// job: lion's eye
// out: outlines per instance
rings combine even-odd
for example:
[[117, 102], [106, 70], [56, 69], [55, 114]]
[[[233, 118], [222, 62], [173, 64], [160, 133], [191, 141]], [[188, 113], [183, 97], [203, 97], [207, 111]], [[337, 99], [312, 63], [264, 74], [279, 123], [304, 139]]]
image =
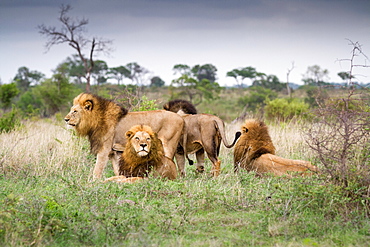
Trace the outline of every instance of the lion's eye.
[[139, 137], [135, 137], [135, 140], [138, 141], [141, 139]]
[[145, 140], [149, 141], [152, 139], [148, 138]]

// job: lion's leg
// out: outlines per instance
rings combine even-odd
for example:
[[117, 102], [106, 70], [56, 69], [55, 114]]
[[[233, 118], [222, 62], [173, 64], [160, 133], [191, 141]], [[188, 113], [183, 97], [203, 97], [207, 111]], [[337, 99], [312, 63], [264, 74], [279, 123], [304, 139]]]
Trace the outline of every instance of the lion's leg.
[[221, 162], [218, 158], [217, 156], [219, 151], [220, 145], [220, 141], [218, 140], [216, 140], [212, 143], [208, 143], [208, 145], [204, 145], [204, 148], [206, 152], [208, 157], [212, 163], [212, 167], [211, 174], [215, 177], [217, 177], [220, 173]]
[[204, 172], [204, 150], [203, 148], [199, 150], [196, 153], [197, 164], [196, 165], [196, 171], [201, 173]]
[[98, 153], [96, 163], [93, 172], [93, 179], [100, 179], [101, 177], [105, 167], [108, 161], [109, 157], [109, 151], [108, 153], [103, 151]]
[[113, 151], [111, 155], [110, 154], [110, 159], [112, 163], [113, 168], [115, 176], [118, 176], [119, 174], [119, 160], [122, 152]]
[[185, 155], [180, 153], [176, 153], [175, 156], [176, 161], [179, 172], [182, 177], [184, 177], [186, 175], [185, 172]]
[[219, 176], [220, 172], [221, 161], [217, 159], [218, 160], [214, 163], [213, 163], [212, 167], [211, 174], [215, 177]]

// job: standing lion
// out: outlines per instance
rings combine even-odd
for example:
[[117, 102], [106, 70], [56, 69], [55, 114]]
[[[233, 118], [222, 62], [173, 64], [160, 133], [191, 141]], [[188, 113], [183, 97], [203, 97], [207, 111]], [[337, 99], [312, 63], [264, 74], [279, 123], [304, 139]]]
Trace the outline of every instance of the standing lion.
[[65, 122], [76, 130], [77, 134], [81, 136], [87, 136], [89, 139], [92, 153], [98, 155], [93, 173], [93, 178], [100, 178], [108, 160], [111, 158], [115, 174], [119, 176], [119, 167], [118, 162], [120, 155], [124, 150], [123, 148], [126, 143], [125, 133], [134, 125], [149, 125], [153, 131], [157, 133], [158, 137], [162, 142], [165, 156], [171, 159], [174, 157], [178, 143], [183, 132], [184, 126], [184, 120], [177, 114], [163, 110], [139, 112], [129, 112], [114, 102], [89, 93], [82, 93], [74, 99], [70, 112], [65, 117]]
[[268, 131], [268, 129], [264, 122], [256, 120], [247, 120], [242, 127], [242, 135], [235, 145], [234, 152], [234, 168], [237, 172], [240, 166], [248, 171], [254, 171], [259, 175], [270, 173], [278, 176], [285, 175], [289, 176], [289, 172], [299, 172], [303, 175], [307, 172], [316, 172], [318, 168], [307, 161], [297, 160], [293, 160], [279, 157], [275, 155], [275, 149]]
[[196, 114], [197, 112], [194, 106], [189, 101], [183, 100], [171, 100], [163, 106], [165, 110], [175, 112], [182, 116], [185, 122], [185, 132], [182, 138], [183, 138], [178, 148], [175, 156], [181, 175], [185, 175], [185, 157], [189, 154], [195, 153], [197, 161], [196, 168], [198, 172], [204, 172], [204, 153], [207, 153], [208, 157], [212, 163], [212, 168], [211, 172], [213, 176], [218, 176], [220, 172], [221, 162], [218, 157], [220, 150], [221, 142], [223, 142], [224, 146], [228, 148], [233, 147], [240, 135], [240, 132], [236, 132], [234, 140], [232, 144], [229, 144], [226, 138], [224, 122], [217, 116], [209, 114]]

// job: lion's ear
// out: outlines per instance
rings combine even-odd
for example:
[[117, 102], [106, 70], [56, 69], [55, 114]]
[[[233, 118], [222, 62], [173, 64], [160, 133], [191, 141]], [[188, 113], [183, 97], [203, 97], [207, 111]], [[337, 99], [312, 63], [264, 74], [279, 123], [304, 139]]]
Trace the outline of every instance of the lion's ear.
[[83, 105], [84, 109], [88, 111], [91, 111], [93, 108], [93, 101], [91, 100], [86, 100]]
[[242, 129], [242, 133], [247, 133], [248, 132], [248, 128], [247, 128], [243, 126]]
[[126, 132], [125, 135], [127, 139], [128, 139], [134, 135], [134, 133], [133, 132], [129, 130], [129, 131]]

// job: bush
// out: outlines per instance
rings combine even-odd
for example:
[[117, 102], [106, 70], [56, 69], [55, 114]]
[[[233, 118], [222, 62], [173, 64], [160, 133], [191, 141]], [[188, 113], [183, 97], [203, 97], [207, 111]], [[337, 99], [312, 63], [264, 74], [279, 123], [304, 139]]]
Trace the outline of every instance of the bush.
[[312, 107], [316, 107], [319, 105], [317, 104], [322, 104], [328, 97], [328, 95], [327, 90], [326, 90], [322, 87], [313, 86], [306, 85], [302, 87], [306, 92], [307, 96], [305, 99], [305, 103], [307, 103]]
[[[341, 188], [347, 192], [350, 197], [362, 200], [362, 198], [369, 198], [370, 174], [370, 153], [369, 149], [370, 141], [370, 136], [369, 132], [370, 126], [370, 118], [369, 105], [361, 98], [351, 93], [348, 97], [327, 100], [324, 104], [314, 111], [315, 117], [314, 121], [305, 131], [306, 137], [306, 141], [312, 150], [316, 151], [317, 159], [323, 166], [322, 172]], [[369, 200], [365, 200], [368, 206], [370, 206]]]
[[9, 132], [13, 130], [18, 126], [20, 125], [20, 122], [18, 118], [18, 112], [17, 110], [13, 108], [12, 111], [9, 112], [4, 114], [0, 119], [0, 133], [5, 132]]
[[12, 99], [16, 96], [18, 95], [19, 91], [17, 88], [15, 83], [12, 83], [8, 84], [0, 85], [0, 101], [1, 101], [4, 108], [9, 108], [11, 105]]
[[284, 98], [279, 98], [277, 99], [271, 100], [266, 102], [266, 105], [264, 109], [264, 114], [266, 119], [271, 120], [275, 119], [281, 121], [286, 121], [298, 116], [301, 117], [309, 110], [309, 105], [296, 98], [290, 98], [292, 99]]
[[255, 111], [264, 107], [265, 103], [267, 100], [271, 100], [276, 98], [278, 94], [274, 91], [260, 86], [253, 86], [248, 89], [249, 93], [246, 97], [242, 97], [238, 100], [238, 104], [241, 104], [247, 106], [249, 110], [254, 111]]

